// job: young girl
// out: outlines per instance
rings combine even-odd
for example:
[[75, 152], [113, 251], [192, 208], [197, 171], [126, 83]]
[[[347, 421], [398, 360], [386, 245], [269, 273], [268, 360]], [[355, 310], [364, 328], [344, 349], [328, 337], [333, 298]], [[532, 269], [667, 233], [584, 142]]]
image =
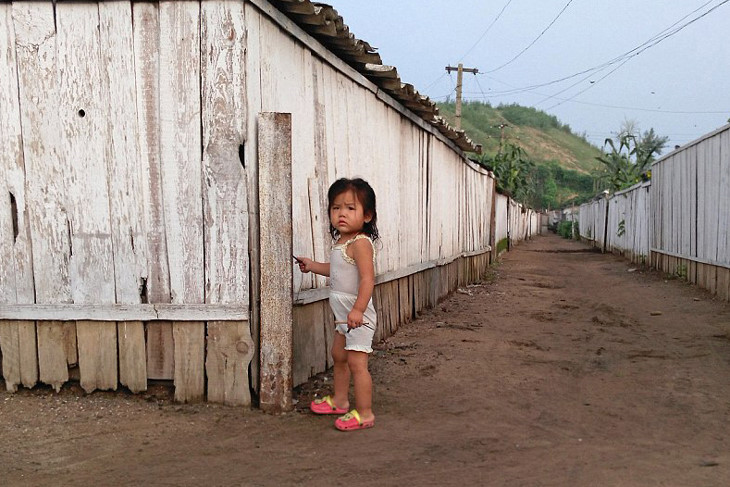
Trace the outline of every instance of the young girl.
[[[375, 417], [371, 407], [372, 391], [372, 381], [368, 368], [368, 359], [376, 326], [376, 315], [371, 298], [374, 287], [374, 242], [378, 237], [375, 193], [369, 184], [361, 179], [349, 179], [342, 178], [334, 182], [328, 190], [330, 227], [333, 243], [329, 263], [316, 262], [304, 257], [297, 257], [300, 270], [330, 277], [330, 291], [329, 300], [337, 325], [331, 352], [334, 362], [334, 394], [313, 401], [309, 408], [316, 414], [345, 414], [335, 421], [335, 427], [340, 430], [347, 431], [373, 427]], [[353, 379], [356, 408], [347, 413], [349, 407], [348, 392], [351, 375]]]

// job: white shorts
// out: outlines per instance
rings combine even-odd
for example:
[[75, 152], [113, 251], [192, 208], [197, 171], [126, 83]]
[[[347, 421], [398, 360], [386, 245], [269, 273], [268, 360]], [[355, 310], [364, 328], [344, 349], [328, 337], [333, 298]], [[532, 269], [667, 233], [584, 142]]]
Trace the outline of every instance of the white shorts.
[[[368, 353], [372, 353], [372, 344], [375, 331], [377, 324], [377, 316], [371, 299], [364, 314], [364, 321], [368, 324], [353, 329], [349, 329], [346, 323], [336, 325], [336, 331], [346, 338], [345, 350], [358, 351]], [[329, 297], [330, 306], [333, 312], [336, 321], [347, 321], [347, 316], [351, 310], [358, 296], [350, 294], [331, 290]]]

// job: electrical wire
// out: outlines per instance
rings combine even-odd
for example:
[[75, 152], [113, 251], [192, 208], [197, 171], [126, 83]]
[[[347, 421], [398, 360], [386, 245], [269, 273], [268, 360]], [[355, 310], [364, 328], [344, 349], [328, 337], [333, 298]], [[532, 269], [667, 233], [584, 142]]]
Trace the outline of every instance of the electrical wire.
[[497, 71], [505, 67], [513, 62], [517, 59], [535, 44], [552, 26], [565, 11], [569, 7], [573, 0], [569, 0], [566, 5], [562, 8], [555, 18], [547, 25], [540, 34], [521, 51], [511, 59], [505, 63], [487, 72], [488, 73], [492, 73]]
[[[596, 103], [568, 99], [532, 90], [526, 92], [545, 97], [551, 96], [556, 99], [563, 101], [571, 101], [572, 103], [600, 107], [615, 109], [672, 114], [723, 114], [730, 113], [730, 109], [726, 110], [702, 110], [698, 111], [676, 110], [654, 109]], [[492, 98], [498, 98], [504, 96], [508, 96], [498, 92], [491, 94], [487, 94], [479, 84], [480, 92], [474, 92], [464, 91], [463, 95], [477, 95], [482, 94], [481, 98], [485, 100]], [[487, 76], [489, 79], [507, 86], [513, 86], [496, 78]], [[444, 94], [442, 97], [449, 96]]]
[[710, 0], [661, 31], [650, 38], [646, 41], [630, 50], [610, 60], [590, 68], [550, 81], [505, 91], [498, 94], [515, 94], [555, 84], [586, 74], [600, 71], [627, 58], [633, 57], [643, 52], [647, 49], [674, 35], [691, 24], [725, 4], [730, 0], [725, 0], [699, 16], [672, 30], [672, 28], [688, 17], [710, 4], [714, 0]]
[[[562, 101], [569, 101], [573, 103], [591, 106], [606, 108], [644, 112], [662, 113], [671, 114], [704, 115], [708, 115], [725, 114], [730, 113], [730, 109], [726, 110], [702, 110], [698, 111], [680, 110], [670, 110], [645, 108], [626, 106], [595, 103], [575, 100], [554, 96], [552, 97]], [[469, 94], [482, 95], [481, 99], [487, 100], [493, 98], [497, 98], [508, 95], [489, 95], [482, 92], [464, 92], [465, 95]], [[551, 96], [543, 93], [532, 91], [531, 93], [542, 96]], [[451, 93], [437, 97], [432, 97], [433, 99], [449, 97]]]
[[[633, 58], [639, 55], [650, 48], [658, 44], [664, 40], [678, 33], [685, 28], [693, 23], [709, 14], [721, 6], [729, 2], [730, 0], [724, 0], [697, 17], [685, 23], [655, 40], [651, 44], [644, 43], [643, 48], [635, 52], [629, 56], [615, 68], [605, 75], [574, 95], [551, 106], [546, 109], [547, 111], [575, 98], [581, 94], [597, 85], [600, 82], [612, 74]], [[565, 89], [558, 92], [558, 94], [567, 90]], [[701, 8], [711, 2], [706, 2]], [[672, 25], [675, 26], [679, 21]], [[538, 103], [539, 104], [546, 100], [544, 100]], [[697, 8], [693, 13], [697, 11]], [[687, 17], [685, 16], [682, 20]]]
[[[499, 20], [503, 13], [512, 1], [513, 0], [508, 0], [502, 8], [495, 18], [489, 25], [479, 38], [467, 51], [464, 55], [462, 55], [458, 62], [461, 62], [482, 40], [491, 29], [494, 24]], [[424, 90], [424, 92], [428, 90], [444, 77], [446, 74], [444, 73], [427, 86]]]
[[510, 4], [513, 0], [508, 0], [506, 4], [503, 7], [495, 18], [489, 25], [486, 30], [482, 33], [478, 40], [474, 43], [464, 55], [462, 55], [458, 62], [460, 62], [478, 45], [499, 19]]

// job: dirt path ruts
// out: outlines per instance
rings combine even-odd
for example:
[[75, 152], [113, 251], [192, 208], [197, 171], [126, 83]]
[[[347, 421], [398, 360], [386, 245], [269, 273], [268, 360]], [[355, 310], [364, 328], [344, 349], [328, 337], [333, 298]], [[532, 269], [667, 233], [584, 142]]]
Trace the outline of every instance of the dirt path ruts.
[[144, 397], [112, 392], [83, 395], [76, 387], [65, 388], [59, 395], [43, 390], [0, 395], [0, 485], [332, 485], [683, 486], [730, 486], [730, 306], [687, 284], [635, 268], [618, 257], [590, 252], [581, 244], [546, 235], [519, 246], [505, 256], [486, 281], [460, 291], [379, 346], [371, 363], [375, 388], [376, 428], [362, 432], [341, 433], [332, 428], [332, 418], [311, 416], [304, 409], [313, 394], [326, 390], [331, 378], [322, 375], [297, 391], [299, 406], [295, 412], [278, 417], [212, 405], [181, 406], [170, 402], [168, 390], [155, 386]]

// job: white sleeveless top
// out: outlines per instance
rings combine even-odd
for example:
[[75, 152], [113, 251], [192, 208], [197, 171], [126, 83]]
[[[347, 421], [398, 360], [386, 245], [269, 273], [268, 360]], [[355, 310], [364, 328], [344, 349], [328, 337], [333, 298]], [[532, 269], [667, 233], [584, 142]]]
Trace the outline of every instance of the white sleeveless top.
[[357, 240], [363, 239], [367, 239], [373, 247], [373, 260], [375, 260], [375, 251], [372, 240], [368, 236], [363, 234], [359, 234], [346, 242], [333, 245], [330, 258], [330, 286], [332, 290], [357, 296], [359, 288], [359, 273], [354, 259], [347, 255], [347, 247]]

